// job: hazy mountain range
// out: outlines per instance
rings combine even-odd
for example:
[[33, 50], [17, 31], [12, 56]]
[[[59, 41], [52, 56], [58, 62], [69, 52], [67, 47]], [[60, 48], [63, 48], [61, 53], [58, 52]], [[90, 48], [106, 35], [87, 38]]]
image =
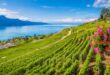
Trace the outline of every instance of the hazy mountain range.
[[17, 26], [30, 25], [44, 25], [49, 23], [40, 22], [36, 22], [28, 21], [26, 19], [26, 21], [18, 19], [15, 19], [9, 18], [3, 15], [0, 15], [0, 26]]

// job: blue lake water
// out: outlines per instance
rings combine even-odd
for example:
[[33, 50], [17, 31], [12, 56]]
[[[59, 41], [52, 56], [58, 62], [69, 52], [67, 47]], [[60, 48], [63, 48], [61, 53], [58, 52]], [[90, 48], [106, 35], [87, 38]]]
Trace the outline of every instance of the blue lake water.
[[65, 28], [71, 27], [75, 25], [32, 25], [30, 26], [19, 26], [5, 27], [0, 27], [0, 40], [6, 40], [11, 39], [15, 37], [22, 36], [31, 36], [35, 34], [37, 35], [41, 35], [54, 33], [59, 31]]

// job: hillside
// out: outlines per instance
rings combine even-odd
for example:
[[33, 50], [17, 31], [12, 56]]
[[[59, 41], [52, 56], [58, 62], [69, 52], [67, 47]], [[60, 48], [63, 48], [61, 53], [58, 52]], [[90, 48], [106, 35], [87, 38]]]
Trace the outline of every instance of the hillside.
[[110, 28], [110, 23], [106, 23], [103, 21], [99, 21], [95, 22], [90, 22], [79, 26], [68, 28], [65, 29], [60, 32], [46, 38], [42, 40], [37, 41], [35, 40], [25, 44], [10, 48], [6, 49], [0, 50], [0, 75], [110, 75], [110, 65], [109, 56], [103, 56], [103, 59], [99, 54], [95, 54], [93, 48], [94, 50], [94, 46], [90, 47], [90, 42], [91, 42], [89, 37], [96, 31], [96, 26], [105, 25], [106, 25], [107, 28]]
[[0, 15], [0, 26], [17, 26], [30, 25], [43, 25], [48, 23], [38, 22], [25, 21], [18, 19], [14, 19], [8, 18], [2, 15]]

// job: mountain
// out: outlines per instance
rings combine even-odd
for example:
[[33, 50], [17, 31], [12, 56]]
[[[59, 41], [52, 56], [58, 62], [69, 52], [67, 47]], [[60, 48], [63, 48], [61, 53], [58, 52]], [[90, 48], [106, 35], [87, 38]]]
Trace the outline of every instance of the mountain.
[[17, 26], [30, 25], [42, 25], [47, 24], [49, 23], [40, 22], [36, 22], [26, 21], [28, 20], [24, 21], [19, 19], [14, 19], [8, 18], [5, 16], [1, 15], [0, 18], [0, 26]]

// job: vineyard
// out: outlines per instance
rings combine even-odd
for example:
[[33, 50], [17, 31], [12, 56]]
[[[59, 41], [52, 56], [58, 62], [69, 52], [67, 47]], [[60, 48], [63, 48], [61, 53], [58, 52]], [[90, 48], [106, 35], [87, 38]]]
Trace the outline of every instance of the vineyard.
[[96, 22], [92, 22], [86, 23], [82, 25], [74, 27], [68, 28], [66, 28], [59, 32], [42, 40], [36, 41], [32, 41], [28, 43], [14, 47], [0, 50], [0, 75], [110, 75], [110, 56], [108, 55], [102, 55], [99, 53], [95, 53], [94, 50], [94, 46], [90, 46], [91, 40], [90, 36], [94, 34], [94, 32], [98, 29], [95, 27], [102, 25], [106, 25], [106, 28], [110, 28], [110, 23], [106, 23], [103, 21], [98, 21]]

